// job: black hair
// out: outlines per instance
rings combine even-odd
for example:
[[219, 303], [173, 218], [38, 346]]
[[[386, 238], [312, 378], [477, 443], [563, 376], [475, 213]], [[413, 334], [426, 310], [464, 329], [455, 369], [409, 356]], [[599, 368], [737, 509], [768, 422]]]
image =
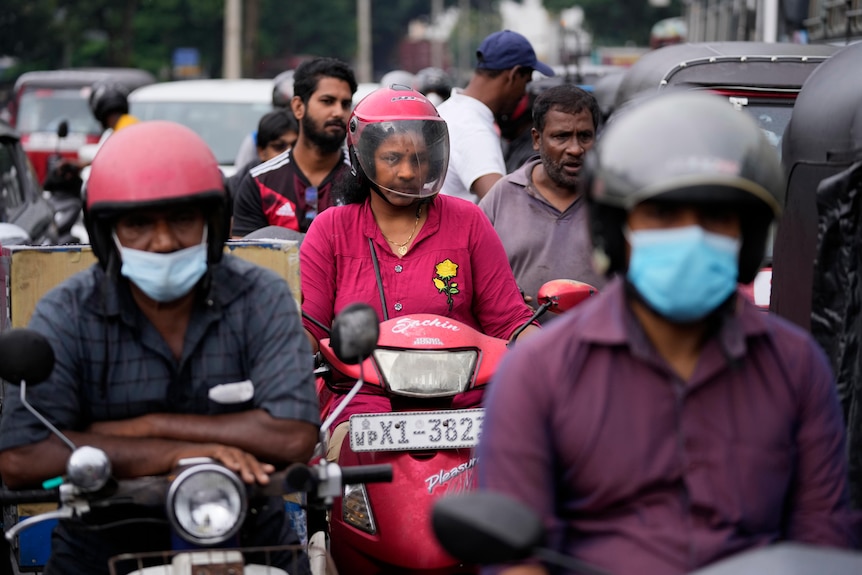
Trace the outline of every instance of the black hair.
[[317, 89], [319, 81], [322, 77], [329, 77], [343, 80], [350, 86], [351, 94], [355, 93], [357, 89], [357, 83], [353, 72], [347, 63], [334, 58], [320, 57], [302, 63], [296, 70], [294, 74], [294, 95], [299, 97], [303, 103], [307, 103], [312, 95]]
[[280, 108], [264, 115], [260, 120], [258, 125], [257, 140], [257, 148], [263, 149], [272, 142], [275, 141], [287, 132], [292, 131], [298, 134], [299, 130], [298, 122], [292, 112], [286, 109]]
[[598, 128], [601, 117], [601, 112], [597, 101], [592, 94], [572, 84], [563, 84], [542, 90], [536, 98], [532, 108], [533, 127], [540, 133], [544, 130], [546, 115], [553, 108], [567, 114], [576, 114], [585, 110], [589, 111], [593, 120], [594, 129]]

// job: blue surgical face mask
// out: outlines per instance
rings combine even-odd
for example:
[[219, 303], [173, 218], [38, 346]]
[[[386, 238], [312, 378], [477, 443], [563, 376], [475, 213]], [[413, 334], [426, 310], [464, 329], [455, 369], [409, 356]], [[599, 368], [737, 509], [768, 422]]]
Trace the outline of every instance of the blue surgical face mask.
[[653, 310], [669, 320], [682, 323], [696, 321], [703, 318], [716, 309], [735, 292], [737, 284], [740, 240], [723, 235], [707, 232], [699, 226], [688, 226], [679, 228], [626, 231], [626, 237], [631, 247], [631, 253], [627, 274], [628, 280]]
[[189, 293], [203, 276], [207, 269], [207, 231], [204, 227], [203, 239], [200, 244], [170, 253], [157, 253], [134, 249], [122, 246], [114, 232], [113, 239], [121, 255], [122, 265], [120, 273], [131, 281], [149, 297], [159, 303], [174, 301]]

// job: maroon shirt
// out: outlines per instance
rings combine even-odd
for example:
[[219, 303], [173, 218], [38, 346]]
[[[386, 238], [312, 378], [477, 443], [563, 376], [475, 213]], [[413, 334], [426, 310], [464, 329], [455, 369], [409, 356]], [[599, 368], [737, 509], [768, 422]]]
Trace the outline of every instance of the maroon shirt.
[[623, 282], [616, 280], [601, 294], [514, 348], [502, 365], [486, 396], [487, 411], [479, 451], [479, 480], [483, 488], [507, 492], [541, 512], [558, 549], [617, 574], [664, 575], [687, 572], [737, 551], [782, 540], [839, 546], [850, 546], [854, 537], [847, 495], [844, 424], [827, 359], [807, 333], [739, 298], [738, 310], [706, 344], [690, 381], [682, 381], [659, 356], [626, 304]]

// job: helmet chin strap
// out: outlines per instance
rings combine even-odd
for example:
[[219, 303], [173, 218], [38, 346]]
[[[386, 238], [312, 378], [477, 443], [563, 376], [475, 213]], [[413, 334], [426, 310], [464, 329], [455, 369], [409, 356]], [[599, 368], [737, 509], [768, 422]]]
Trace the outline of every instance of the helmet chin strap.
[[[396, 207], [403, 207], [392, 203], [382, 192], [379, 186], [369, 181], [369, 185], [372, 191], [378, 195], [381, 199], [391, 206]], [[416, 201], [417, 209], [417, 213], [423, 204], [424, 205], [430, 202], [433, 196], [429, 197], [422, 197], [416, 196], [417, 202]]]

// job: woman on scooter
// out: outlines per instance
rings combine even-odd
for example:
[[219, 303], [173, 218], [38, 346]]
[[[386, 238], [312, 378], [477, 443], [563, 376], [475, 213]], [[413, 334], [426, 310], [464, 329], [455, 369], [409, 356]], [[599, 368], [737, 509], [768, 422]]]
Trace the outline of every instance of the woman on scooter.
[[[335, 193], [343, 205], [319, 214], [308, 231], [300, 253], [304, 324], [315, 352], [337, 313], [350, 303], [365, 302], [376, 309], [381, 320], [418, 313], [432, 313], [459, 320], [491, 336], [507, 339], [533, 315], [522, 299], [496, 231], [474, 203], [439, 194], [449, 161], [448, 127], [432, 104], [420, 93], [397, 84], [374, 91], [357, 105], [349, 121], [347, 140], [354, 176], [343, 179]], [[385, 412], [392, 410], [389, 398], [368, 392], [354, 398], [335, 424], [346, 422], [351, 414]], [[455, 397], [452, 408], [478, 406], [482, 392], [470, 391]], [[338, 450], [347, 426], [335, 429], [329, 450]], [[332, 398], [324, 387], [321, 392], [325, 412], [327, 403], [338, 404], [342, 396]], [[521, 336], [539, 328], [530, 325]]]

